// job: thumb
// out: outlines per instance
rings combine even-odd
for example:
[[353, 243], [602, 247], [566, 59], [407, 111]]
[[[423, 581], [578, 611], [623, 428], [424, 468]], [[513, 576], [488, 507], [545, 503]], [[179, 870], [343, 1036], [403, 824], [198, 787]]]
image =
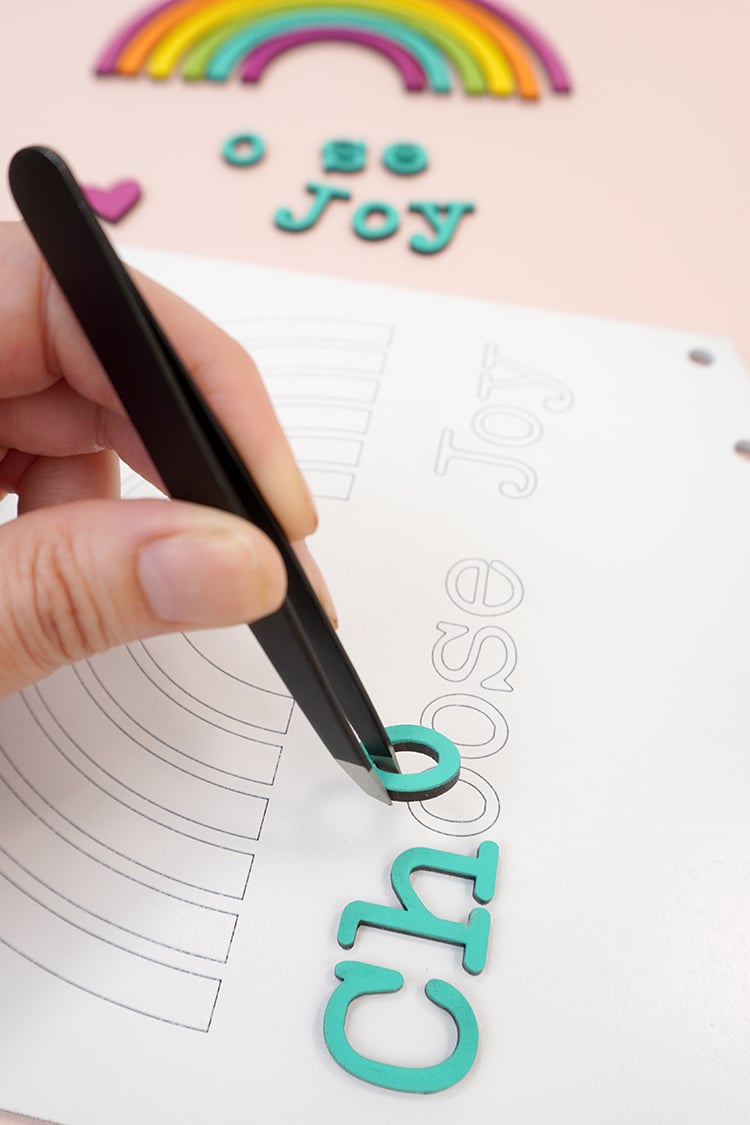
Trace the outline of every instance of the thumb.
[[237, 517], [192, 504], [157, 500], [120, 501], [94, 500], [66, 504], [30, 512], [0, 527], [0, 697], [49, 674], [54, 669], [124, 642], [161, 633], [253, 621], [278, 609], [285, 594], [285, 572], [277, 551], [261, 531]]

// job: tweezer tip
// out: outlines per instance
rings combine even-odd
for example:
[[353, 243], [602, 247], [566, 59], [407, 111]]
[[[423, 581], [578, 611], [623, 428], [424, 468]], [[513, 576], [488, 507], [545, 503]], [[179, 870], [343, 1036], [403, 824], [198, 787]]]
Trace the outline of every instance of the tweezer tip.
[[339, 760], [339, 764], [353, 781], [368, 795], [387, 805], [391, 805], [392, 801], [385, 787], [375, 772], [364, 765]]

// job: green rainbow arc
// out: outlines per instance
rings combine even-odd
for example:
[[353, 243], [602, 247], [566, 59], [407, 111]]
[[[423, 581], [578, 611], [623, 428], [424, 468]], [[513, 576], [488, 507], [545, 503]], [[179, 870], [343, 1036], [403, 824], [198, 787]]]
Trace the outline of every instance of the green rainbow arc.
[[246, 19], [240, 19], [207, 35], [186, 54], [180, 69], [185, 79], [225, 81], [248, 52], [281, 34], [304, 27], [351, 27], [377, 33], [398, 43], [413, 54], [423, 67], [430, 87], [434, 92], [448, 93], [452, 88], [451, 74], [446, 59], [453, 65], [466, 92], [472, 94], [486, 93], [487, 84], [482, 68], [468, 51], [448, 33], [444, 33], [431, 22], [411, 14], [407, 25], [402, 17], [400, 22], [372, 12], [347, 7], [321, 8], [289, 8], [277, 14], [256, 20], [249, 28]]

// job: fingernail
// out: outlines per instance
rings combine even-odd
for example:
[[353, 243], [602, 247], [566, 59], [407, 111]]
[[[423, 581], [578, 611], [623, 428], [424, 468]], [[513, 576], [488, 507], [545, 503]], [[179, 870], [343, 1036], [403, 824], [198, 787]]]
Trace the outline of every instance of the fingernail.
[[283, 597], [283, 580], [281, 568], [274, 569], [270, 544], [266, 547], [256, 530], [232, 519], [232, 525], [174, 535], [150, 541], [142, 547], [138, 555], [137, 572], [143, 594], [155, 616], [166, 623], [182, 623], [199, 626], [219, 626], [254, 620], [275, 610]]
[[330, 591], [319, 567], [311, 553], [305, 541], [301, 541], [294, 544], [294, 548], [298, 558], [306, 573], [309, 580], [334, 628], [337, 629], [339, 624], [338, 617]]

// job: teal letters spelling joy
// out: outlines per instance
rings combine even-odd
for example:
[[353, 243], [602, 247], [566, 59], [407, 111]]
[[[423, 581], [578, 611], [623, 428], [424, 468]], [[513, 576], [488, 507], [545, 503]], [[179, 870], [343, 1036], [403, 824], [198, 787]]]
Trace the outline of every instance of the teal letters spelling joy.
[[[340, 946], [352, 948], [360, 924], [462, 946], [464, 969], [478, 975], [486, 965], [491, 915], [483, 908], [472, 909], [465, 923], [436, 917], [424, 904], [413, 887], [411, 876], [419, 869], [471, 879], [474, 900], [488, 904], [494, 895], [498, 860], [498, 846], [487, 840], [480, 845], [475, 856], [462, 856], [429, 848], [411, 848], [397, 857], [392, 866], [391, 883], [401, 906], [386, 906], [360, 901], [348, 904], [341, 915], [338, 936]], [[447, 981], [430, 980], [424, 989], [427, 999], [450, 1014], [456, 1027], [457, 1043], [452, 1055], [436, 1064], [424, 1067], [404, 1067], [370, 1059], [353, 1049], [346, 1036], [345, 1025], [349, 1005], [356, 999], [367, 995], [397, 993], [405, 981], [399, 972], [356, 961], [339, 962], [334, 971], [340, 983], [328, 1002], [324, 1018], [324, 1039], [333, 1057], [348, 1073], [373, 1084], [400, 1091], [428, 1093], [446, 1089], [464, 1077], [472, 1066], [478, 1050], [478, 1029], [475, 1016], [466, 998]]]

